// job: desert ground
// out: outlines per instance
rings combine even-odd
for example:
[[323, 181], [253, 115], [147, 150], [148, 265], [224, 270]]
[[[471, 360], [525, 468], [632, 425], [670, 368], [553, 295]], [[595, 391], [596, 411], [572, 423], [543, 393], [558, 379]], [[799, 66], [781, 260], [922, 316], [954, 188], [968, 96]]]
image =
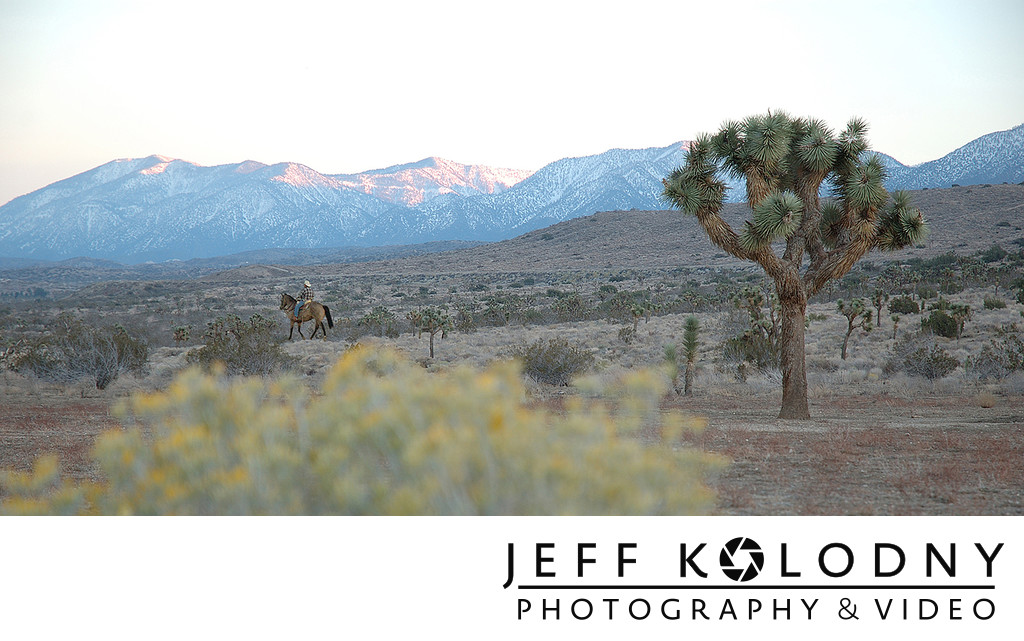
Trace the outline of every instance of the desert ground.
[[[838, 358], [844, 320], [823, 303], [813, 306], [829, 319], [811, 322], [807, 335], [812, 420], [790, 421], [776, 419], [781, 396], [778, 371], [754, 372], [742, 382], [718, 354], [718, 338], [735, 319], [736, 311], [696, 313], [705, 326], [692, 397], [670, 393], [664, 398], [663, 409], [708, 419], [705, 430], [685, 435], [676, 445], [724, 455], [730, 462], [705, 480], [717, 495], [714, 513], [729, 515], [841, 514], [916, 515], [1024, 515], [1024, 376], [1019, 373], [996, 383], [974, 380], [962, 370], [938, 380], [884, 372], [884, 362], [893, 343], [890, 325], [852, 337], [848, 360]], [[123, 376], [101, 392], [88, 380], [75, 384], [53, 384], [7, 370], [0, 374], [3, 401], [0, 413], [0, 467], [26, 470], [41, 453], [58, 454], [64, 475], [77, 480], [102, 480], [89, 455], [94, 440], [101, 431], [121, 428], [111, 409], [133, 392], [163, 388], [183, 368], [190, 346], [156, 347], [145, 377]], [[678, 339], [687, 314], [669, 314], [638, 322], [637, 338], [627, 345], [618, 336], [619, 324], [605, 320], [482, 328], [437, 339], [435, 359], [426, 358], [427, 338], [405, 331], [393, 338], [372, 336], [346, 337], [354, 328], [338, 323], [325, 340], [295, 340], [283, 344], [290, 370], [316, 389], [333, 362], [355, 341], [392, 345], [435, 370], [467, 363], [479, 368], [502, 356], [508, 346], [556, 335], [589, 346], [597, 354], [596, 375], [610, 377], [623, 369], [661, 365], [663, 346]], [[961, 339], [945, 346], [964, 359], [999, 327], [1013, 323], [1017, 308], [981, 312]], [[559, 410], [575, 388], [546, 385], [527, 380], [527, 402]], [[641, 432], [631, 436], [661, 447], [656, 438]], [[286, 337], [285, 317], [279, 312], [277, 332]]]
[[[72, 265], [58, 270], [0, 272], [0, 468], [27, 470], [41, 453], [58, 454], [63, 475], [74, 480], [103, 480], [89, 454], [98, 433], [121, 427], [113, 408], [134, 393], [164, 389], [202, 345], [208, 323], [232, 313], [245, 320], [255, 314], [267, 321], [277, 370], [299, 378], [316, 394], [332, 364], [355, 343], [392, 345], [432, 372], [509, 358], [513, 348], [556, 337], [583, 347], [594, 356], [586, 374], [600, 378], [639, 368], [666, 370], [665, 347], [681, 342], [687, 317], [700, 321], [692, 396], [666, 393], [662, 409], [706, 418], [706, 428], [665, 446], [644, 431], [626, 435], [655, 447], [692, 447], [723, 456], [729, 463], [709, 474], [705, 483], [716, 492], [716, 515], [848, 514], [909, 515], [1024, 515], [1024, 370], [1013, 363], [1024, 329], [1024, 241], [1019, 214], [1024, 186], [924, 191], [923, 196], [947, 207], [929, 215], [934, 231], [926, 245], [894, 255], [872, 254], [809, 304], [805, 328], [811, 421], [778, 420], [781, 380], [777, 366], [758, 366], [724, 350], [725, 342], [751, 329], [749, 312], [735, 303], [744, 286], [769, 293], [763, 274], [716, 251], [674, 212], [604, 212], [536, 231], [510, 241], [450, 251], [354, 263], [250, 265], [184, 277], [141, 278], [138, 270], [113, 274]], [[123, 373], [102, 391], [91, 380], [53, 381], [14, 366], [21, 349], [47, 336], [62, 312], [96, 326], [120, 325], [149, 344], [145, 368]], [[305, 277], [314, 281], [318, 299], [331, 307], [335, 324], [324, 339], [287, 341], [288, 321], [278, 307], [281, 292], [296, 293]], [[941, 337], [921, 330], [930, 312], [893, 314], [887, 306], [904, 292], [919, 306], [964, 305], [971, 311], [958, 337]], [[435, 337], [435, 356], [428, 357], [428, 337], [409, 326], [408, 313], [432, 306], [449, 312], [454, 325]], [[862, 298], [874, 315], [873, 331], [853, 330], [846, 360], [839, 356], [848, 321], [837, 310], [837, 300]], [[576, 387], [547, 385], [525, 377], [525, 403], [562, 411]], [[936, 350], [956, 364], [952, 370], [928, 377], [907, 367], [908, 349]], [[985, 212], [988, 236], [965, 233], [976, 211]], [[994, 351], [1010, 359], [994, 373], [978, 365]], [[879, 314], [869, 301], [878, 288], [891, 296]], [[391, 312], [391, 322], [375, 324], [367, 320], [378, 307]], [[628, 303], [643, 302], [645, 314], [629, 317]], [[757, 309], [770, 317], [769, 295]]]

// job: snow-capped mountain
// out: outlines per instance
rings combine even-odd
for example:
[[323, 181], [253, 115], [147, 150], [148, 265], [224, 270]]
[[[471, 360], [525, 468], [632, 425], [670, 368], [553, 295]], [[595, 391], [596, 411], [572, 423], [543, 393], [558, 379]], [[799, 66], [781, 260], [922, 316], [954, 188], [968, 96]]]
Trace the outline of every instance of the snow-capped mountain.
[[1019, 183], [1024, 180], [1024, 124], [1009, 130], [987, 134], [936, 160], [909, 167], [883, 154], [889, 175], [887, 183], [888, 188], [913, 189], [949, 187], [954, 184], [966, 185], [979, 184]]
[[338, 180], [322, 175], [305, 166], [289, 163], [268, 166], [251, 160], [235, 165], [206, 167], [155, 155], [141, 159], [117, 160], [11, 201], [0, 209], [0, 255], [55, 258], [84, 255], [132, 262], [217, 255], [261, 247], [309, 247], [383, 244], [386, 239], [371, 236], [375, 219], [392, 217], [395, 205], [342, 186]]
[[491, 167], [476, 165], [467, 165], [435, 157], [431, 157], [417, 162], [354, 174], [333, 175], [343, 186], [369, 194], [389, 202], [410, 206], [414, 206], [446, 194], [465, 196], [500, 193], [532, 175], [534, 171]]
[[[408, 244], [442, 240], [498, 240], [598, 211], [663, 209], [661, 179], [684, 162], [688, 142], [680, 142], [661, 148], [612, 150], [596, 155], [558, 160], [533, 173], [464, 165], [436, 158], [354, 175], [323, 175], [304, 165], [289, 163], [266, 165], [254, 161], [210, 167], [159, 156], [114, 161], [15, 199], [0, 208], [0, 257], [52, 259], [85, 256], [129, 262], [217, 256], [236, 252], [277, 247], [311, 248]], [[883, 154], [889, 170], [889, 189], [1024, 181], [1024, 127], [986, 135], [937, 160], [910, 168]], [[727, 199], [743, 200], [743, 186], [733, 181]]]

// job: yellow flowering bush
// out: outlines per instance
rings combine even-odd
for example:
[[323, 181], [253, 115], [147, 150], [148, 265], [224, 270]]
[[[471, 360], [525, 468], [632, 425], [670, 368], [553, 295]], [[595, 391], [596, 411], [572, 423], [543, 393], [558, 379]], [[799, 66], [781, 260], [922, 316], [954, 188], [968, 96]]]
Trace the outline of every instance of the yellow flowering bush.
[[[712, 460], [697, 451], [671, 448], [683, 428], [699, 428], [697, 421], [663, 414], [656, 405], [664, 392], [663, 378], [649, 373], [635, 373], [611, 390], [583, 381], [584, 397], [571, 399], [562, 413], [529, 406], [515, 364], [497, 364], [484, 371], [463, 368], [432, 374], [395, 352], [357, 347], [349, 351], [333, 368], [318, 395], [293, 378], [234, 378], [192, 370], [182, 373], [166, 391], [135, 396], [121, 411], [130, 428], [100, 436], [94, 453], [106, 479], [101, 486], [78, 486], [56, 482], [56, 461], [47, 459], [30, 474], [6, 474], [7, 513], [214, 514], [690, 514], [709, 510], [713, 498], [701, 481]], [[664, 435], [664, 444], [645, 445], [623, 433], [641, 428]]]

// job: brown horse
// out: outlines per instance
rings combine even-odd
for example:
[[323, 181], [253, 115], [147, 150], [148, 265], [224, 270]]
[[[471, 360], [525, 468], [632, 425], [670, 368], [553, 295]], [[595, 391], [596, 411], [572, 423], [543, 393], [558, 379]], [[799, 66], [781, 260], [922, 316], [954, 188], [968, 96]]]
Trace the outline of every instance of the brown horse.
[[329, 308], [317, 302], [312, 301], [304, 305], [300, 310], [298, 319], [293, 312], [298, 301], [287, 293], [282, 293], [281, 298], [280, 309], [286, 312], [291, 322], [289, 335], [288, 339], [291, 341], [296, 324], [298, 324], [299, 333], [301, 337], [306, 338], [301, 331], [301, 323], [309, 321], [315, 321], [314, 331], [309, 338], [313, 339], [318, 329], [322, 331], [323, 336], [326, 340], [326, 330], [323, 322], [326, 317], [327, 327], [333, 328], [333, 322]]

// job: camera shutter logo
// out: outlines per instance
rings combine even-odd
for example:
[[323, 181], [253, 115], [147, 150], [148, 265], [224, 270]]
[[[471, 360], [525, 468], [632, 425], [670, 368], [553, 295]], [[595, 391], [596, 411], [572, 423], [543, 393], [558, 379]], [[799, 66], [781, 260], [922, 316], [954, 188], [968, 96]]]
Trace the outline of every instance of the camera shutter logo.
[[756, 541], [742, 536], [729, 541], [722, 550], [720, 554], [720, 563], [724, 574], [729, 578], [738, 582], [746, 582], [757, 576], [763, 568], [764, 562], [764, 553]]

